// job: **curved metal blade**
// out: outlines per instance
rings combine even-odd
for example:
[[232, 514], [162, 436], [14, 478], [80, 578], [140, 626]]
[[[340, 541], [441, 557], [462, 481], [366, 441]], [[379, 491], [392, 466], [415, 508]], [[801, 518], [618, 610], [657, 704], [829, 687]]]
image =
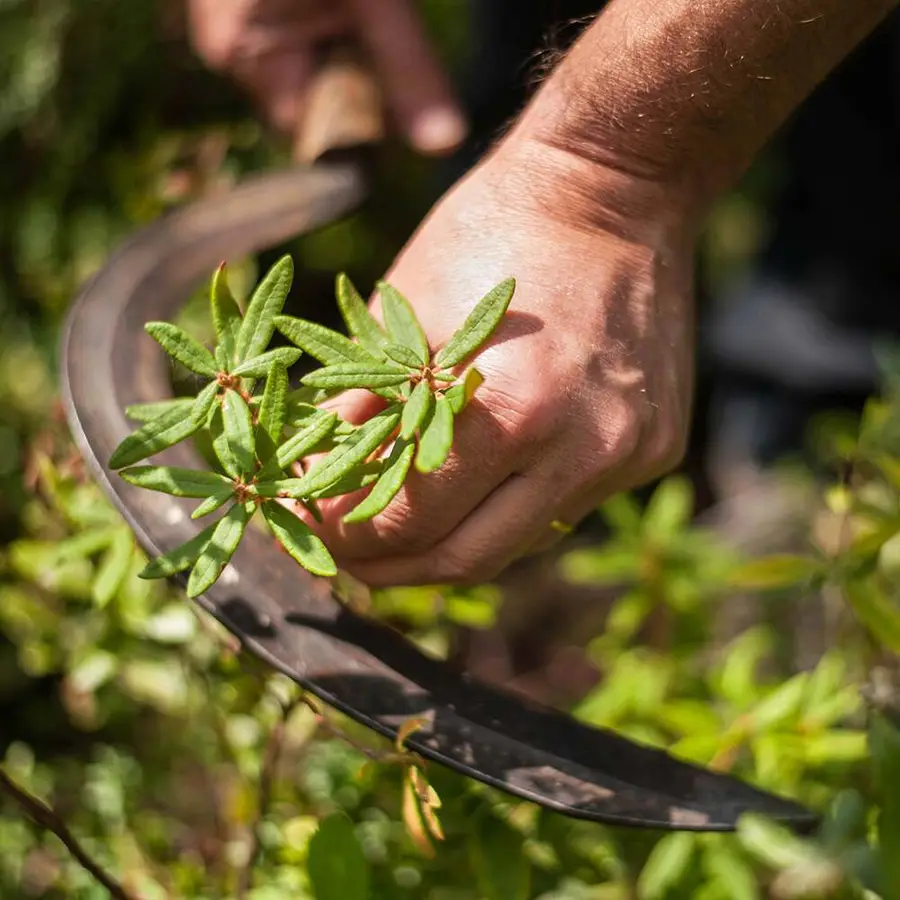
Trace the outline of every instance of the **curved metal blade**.
[[[241, 640], [245, 648], [330, 705], [389, 738], [408, 717], [424, 716], [429, 724], [406, 742], [419, 754], [487, 784], [571, 816], [613, 824], [712, 831], [732, 830], [743, 811], [759, 811], [805, 829], [816, 820], [807, 810], [734, 779], [706, 771], [480, 683], [442, 662], [426, 657], [393, 630], [350, 612], [332, 596], [328, 582], [308, 575], [260, 533], [249, 532], [222, 579], [198, 602]], [[348, 164], [270, 174], [247, 182], [232, 192], [180, 209], [138, 232], [85, 287], [69, 314], [62, 345], [63, 390], [70, 426], [99, 483], [133, 528], [149, 554], [165, 553], [200, 530], [185, 501], [130, 486], [105, 466], [111, 452], [132, 429], [123, 412], [125, 405], [171, 397], [166, 358], [142, 330], [146, 320], [168, 318], [223, 258], [239, 258], [342, 217], [363, 200], [366, 191], [360, 171]], [[202, 465], [192, 449], [183, 444], [160, 455], [160, 461], [176, 465]]]

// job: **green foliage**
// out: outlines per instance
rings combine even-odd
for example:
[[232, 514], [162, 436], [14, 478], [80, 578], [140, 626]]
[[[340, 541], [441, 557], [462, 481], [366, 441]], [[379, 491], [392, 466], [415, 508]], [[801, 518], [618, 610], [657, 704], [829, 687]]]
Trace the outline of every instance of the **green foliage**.
[[[454, 415], [460, 414], [482, 380], [471, 368], [460, 381], [446, 370], [474, 353], [494, 332], [513, 297], [514, 281], [507, 280], [484, 297], [448, 345], [445, 367], [431, 367], [427, 341], [410, 305], [392, 286], [379, 283], [391, 344], [382, 347], [380, 325], [359, 307], [361, 299], [345, 275], [337, 279], [338, 302], [358, 343], [319, 324], [281, 315], [294, 276], [291, 258], [282, 256], [253, 292], [244, 315], [230, 291], [224, 262], [213, 275], [209, 293], [213, 331], [217, 340], [213, 353], [182, 328], [171, 323], [149, 322], [145, 329], [174, 361], [207, 380], [189, 406], [184, 399], [131, 411], [142, 424], [117, 447], [109, 462], [127, 482], [142, 488], [203, 500], [192, 515], [200, 519], [231, 503], [217, 523], [142, 571], [144, 578], [160, 577], [190, 568], [187, 595], [195, 598], [210, 588], [225, 569], [256, 511], [291, 557], [315, 576], [336, 576], [337, 569], [328, 549], [314, 533], [279, 504], [290, 498], [315, 513], [314, 500], [364, 488], [371, 473], [372, 491], [343, 518], [349, 524], [367, 521], [383, 511], [398, 493], [414, 462], [418, 472], [432, 473], [442, 466], [452, 447]], [[305, 350], [326, 364], [303, 377], [304, 386], [332, 393], [362, 388], [388, 396], [393, 402], [358, 428], [309, 403], [295, 409], [292, 434], [285, 434], [289, 404], [287, 371]], [[220, 472], [132, 465], [188, 438], [208, 433]], [[327, 454], [299, 478], [285, 476], [294, 465], [318, 450]], [[267, 348], [277, 328], [300, 348]], [[104, 595], [108, 592], [119, 566], [105, 572]], [[266, 379], [261, 395], [252, 392], [255, 379]], [[385, 444], [393, 441], [387, 457], [380, 457]], [[447, 393], [455, 388], [462, 393], [452, 400]]]

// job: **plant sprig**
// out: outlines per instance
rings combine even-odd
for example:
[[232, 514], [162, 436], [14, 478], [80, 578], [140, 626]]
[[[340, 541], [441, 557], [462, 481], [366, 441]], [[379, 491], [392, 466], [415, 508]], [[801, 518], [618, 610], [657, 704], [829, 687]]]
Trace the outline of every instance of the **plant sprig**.
[[[426, 474], [439, 470], [451, 452], [455, 418], [462, 413], [484, 379], [475, 367], [457, 371], [489, 340], [508, 309], [516, 285], [513, 279], [503, 281], [484, 296], [449, 342], [434, 354], [410, 303], [390, 284], [378, 282], [385, 325], [376, 320], [349, 279], [343, 274], [336, 279], [337, 302], [350, 336], [282, 313], [293, 279], [293, 261], [286, 255], [263, 277], [243, 311], [231, 293], [224, 262], [210, 281], [210, 308], [217, 343], [212, 350], [171, 322], [148, 322], [145, 329], [170, 357], [202, 380], [196, 396], [130, 406], [125, 413], [140, 425], [115, 450], [108, 464], [133, 486], [201, 500], [191, 517], [201, 519], [225, 508], [220, 517], [183, 545], [151, 561], [141, 574], [146, 578], [170, 577], [190, 569], [187, 592], [193, 598], [210, 589], [228, 565], [253, 517], [259, 513], [274, 538], [294, 560], [316, 576], [335, 576], [338, 568], [324, 543], [286, 504], [293, 500], [319, 519], [315, 501], [368, 490], [363, 499], [343, 517], [347, 525], [368, 521], [383, 511], [398, 494], [412, 468]], [[139, 463], [203, 431], [209, 436], [216, 470], [206, 471]], [[316, 404], [351, 388], [368, 390], [382, 399], [384, 408], [364, 423], [354, 426]], [[288, 372], [304, 352], [321, 364], [302, 379], [303, 387], [290, 391]], [[277, 330], [294, 346], [269, 347]], [[304, 461], [315, 453], [320, 458], [307, 469]]]

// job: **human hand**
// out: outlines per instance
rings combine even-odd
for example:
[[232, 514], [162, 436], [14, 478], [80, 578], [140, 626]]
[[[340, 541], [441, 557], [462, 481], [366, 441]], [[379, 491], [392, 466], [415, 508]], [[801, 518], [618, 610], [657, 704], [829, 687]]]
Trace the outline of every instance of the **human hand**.
[[316, 69], [316, 50], [336, 39], [357, 39], [368, 52], [396, 126], [417, 151], [438, 154], [452, 151], [465, 137], [466, 123], [449, 83], [430, 46], [410, 0], [187, 0], [191, 37], [198, 54], [209, 67], [231, 75], [248, 90], [274, 128], [292, 137], [302, 112], [305, 94]]
[[[448, 582], [469, 583], [490, 579], [517, 557], [552, 543], [560, 535], [553, 522], [575, 525], [608, 495], [643, 484], [676, 464], [683, 452], [689, 420], [693, 359], [691, 298], [693, 229], [678, 215], [648, 215], [651, 193], [631, 201], [620, 177], [592, 172], [591, 215], [587, 214], [561, 154], [521, 142], [508, 142], [442, 199], [385, 277], [410, 299], [434, 349], [440, 347], [463, 321], [476, 300], [499, 281], [514, 275], [518, 286], [506, 318], [475, 362], [486, 380], [458, 422], [452, 453], [440, 471], [424, 476], [412, 470], [400, 492], [384, 512], [365, 524], [343, 525], [340, 517], [362, 499], [359, 494], [321, 502], [324, 523], [307, 522], [321, 534], [340, 566], [371, 586]], [[373, 394], [351, 391], [337, 399], [339, 413], [349, 421], [362, 422], [380, 407]], [[609, 215], [598, 214], [604, 196], [609, 202]]]

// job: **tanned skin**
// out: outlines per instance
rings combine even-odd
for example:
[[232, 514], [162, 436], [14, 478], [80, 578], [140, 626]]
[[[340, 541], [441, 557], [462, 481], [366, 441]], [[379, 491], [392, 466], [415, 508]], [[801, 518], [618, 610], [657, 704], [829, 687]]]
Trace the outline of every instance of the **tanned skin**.
[[[766, 140], [812, 89], [897, 5], [887, 0], [611, 0], [544, 84], [524, 113], [489, 155], [439, 202], [385, 276], [411, 300], [435, 348], [448, 339], [481, 295], [510, 274], [518, 280], [511, 313], [477, 363], [487, 381], [459, 421], [452, 454], [439, 473], [411, 477], [386, 511], [365, 525], [342, 526], [340, 517], [359, 497], [323, 503], [324, 525], [313, 522], [342, 566], [370, 585], [478, 582], [492, 578], [518, 556], [546, 546], [560, 536], [559, 522], [574, 525], [611, 494], [643, 484], [671, 469], [681, 459], [689, 426], [694, 365], [693, 252], [698, 229], [713, 200], [741, 175]], [[376, 409], [377, 397], [344, 395], [339, 411], [350, 421], [362, 421]]]

